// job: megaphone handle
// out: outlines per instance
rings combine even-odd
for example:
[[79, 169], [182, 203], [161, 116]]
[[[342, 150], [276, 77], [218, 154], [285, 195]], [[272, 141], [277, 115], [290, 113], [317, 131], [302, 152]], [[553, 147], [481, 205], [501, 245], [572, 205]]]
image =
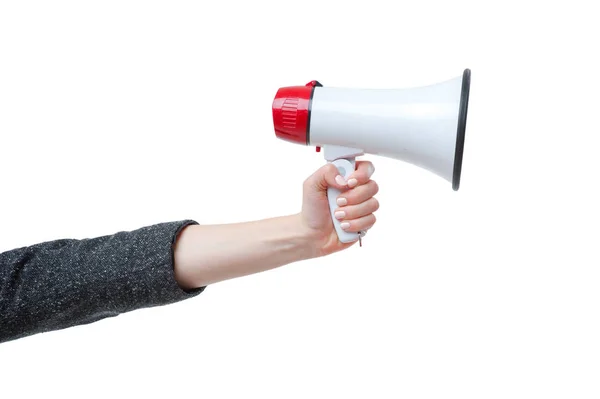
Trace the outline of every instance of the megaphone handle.
[[[347, 243], [357, 241], [359, 238], [359, 234], [355, 232], [350, 232], [344, 231], [341, 227], [341, 221], [335, 218], [334, 214], [336, 209], [338, 208], [337, 200], [342, 191], [336, 188], [328, 187], [327, 192], [330, 209], [330, 215], [339, 240], [343, 243]], [[356, 165], [354, 156], [351, 158], [343, 158], [337, 159], [331, 162], [336, 166], [341, 176], [347, 179], [354, 172]]]

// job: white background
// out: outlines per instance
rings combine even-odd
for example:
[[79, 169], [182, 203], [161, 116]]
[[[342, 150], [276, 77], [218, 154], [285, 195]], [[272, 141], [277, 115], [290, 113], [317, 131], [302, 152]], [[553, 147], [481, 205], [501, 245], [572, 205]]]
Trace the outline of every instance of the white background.
[[597, 56], [600, 31], [591, 2], [540, 2], [326, 1], [229, 2], [121, 1], [1, 1], [0, 6], [0, 251], [53, 239], [91, 237], [189, 217], [203, 224], [244, 221], [298, 212], [303, 180], [323, 163], [322, 154], [275, 139], [270, 106], [277, 88], [317, 80], [328, 86], [398, 88], [433, 83], [460, 75], [465, 67], [473, 70], [461, 190], [457, 192], [434, 175], [398, 161], [370, 156], [380, 188], [378, 222], [361, 248], [212, 286], [197, 298], [169, 306], [137, 311], [93, 324], [9, 342], [0, 346], [1, 397], [79, 397], [324, 398], [597, 398], [600, 394], [599, 146], [600, 66]]

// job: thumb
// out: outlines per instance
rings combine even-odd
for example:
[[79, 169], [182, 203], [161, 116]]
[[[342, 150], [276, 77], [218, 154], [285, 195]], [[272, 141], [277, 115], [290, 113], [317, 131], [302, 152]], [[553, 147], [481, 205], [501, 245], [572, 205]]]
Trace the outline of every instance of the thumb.
[[312, 174], [306, 181], [307, 188], [319, 191], [325, 190], [329, 187], [338, 188], [336, 189], [344, 190], [348, 188], [347, 184], [343, 177], [339, 173], [337, 167], [331, 163], [327, 163]]

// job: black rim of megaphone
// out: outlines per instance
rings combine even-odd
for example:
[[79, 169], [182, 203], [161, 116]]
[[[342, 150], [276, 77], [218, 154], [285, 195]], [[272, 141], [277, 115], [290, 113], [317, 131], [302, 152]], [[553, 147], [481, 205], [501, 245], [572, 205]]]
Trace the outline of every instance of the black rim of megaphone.
[[469, 97], [471, 72], [470, 69], [465, 69], [463, 73], [461, 96], [460, 100], [458, 121], [453, 172], [452, 184], [453, 190], [458, 191], [460, 184], [464, 146]]

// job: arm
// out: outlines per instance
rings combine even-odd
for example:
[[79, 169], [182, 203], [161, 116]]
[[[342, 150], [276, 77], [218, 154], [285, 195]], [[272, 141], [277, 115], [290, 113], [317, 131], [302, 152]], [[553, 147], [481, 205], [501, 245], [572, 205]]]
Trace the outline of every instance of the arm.
[[298, 261], [326, 255], [350, 247], [354, 243], [344, 244], [339, 242], [329, 215], [329, 208], [326, 192], [328, 185], [348, 190], [342, 194], [346, 202], [338, 211], [346, 213], [343, 218], [348, 224], [348, 230], [356, 232], [367, 229], [375, 223], [373, 213], [378, 205], [373, 196], [377, 191], [377, 184], [369, 179], [373, 169], [370, 163], [362, 162], [348, 183], [336, 181], [337, 171], [331, 164], [323, 167], [305, 181], [302, 211], [298, 214], [257, 221], [223, 225], [201, 226], [191, 220], [159, 224], [128, 232], [121, 232], [108, 236], [80, 240], [70, 239], [58, 240], [0, 253], [0, 342], [88, 323], [137, 309], [168, 304], [198, 295], [208, 284], [263, 271]]
[[347, 231], [356, 232], [369, 229], [375, 222], [374, 212], [378, 209], [378, 203], [374, 196], [378, 190], [377, 184], [369, 178], [374, 170], [371, 162], [357, 162], [357, 169], [347, 183], [340, 179], [336, 168], [330, 164], [323, 166], [304, 182], [302, 211], [298, 214], [288, 216], [243, 223], [204, 226], [198, 225], [190, 226], [183, 230], [175, 248], [175, 275], [179, 284], [186, 289], [198, 288], [224, 280], [261, 272], [294, 262], [327, 255], [348, 248], [356, 243], [341, 244], [338, 239], [331, 219], [327, 196], [327, 186], [333, 186], [344, 191], [338, 204], [342, 204], [335, 214], [340, 214], [340, 219], [347, 222]]
[[186, 290], [204, 286], [228, 279], [260, 272], [316, 256], [316, 249], [310, 231], [302, 226], [300, 214], [281, 217], [250, 222], [221, 225], [211, 225], [205, 226], [195, 225], [185, 228], [178, 239], [175, 251], [175, 276], [180, 285]]
[[56, 240], [0, 253], [0, 343], [35, 334], [89, 323], [136, 309], [173, 303], [199, 294], [204, 288], [186, 291], [175, 282], [173, 270], [173, 243], [179, 231], [196, 222], [189, 220], [159, 224], [128, 232], [121, 232], [107, 236], [81, 240], [69, 239]]

